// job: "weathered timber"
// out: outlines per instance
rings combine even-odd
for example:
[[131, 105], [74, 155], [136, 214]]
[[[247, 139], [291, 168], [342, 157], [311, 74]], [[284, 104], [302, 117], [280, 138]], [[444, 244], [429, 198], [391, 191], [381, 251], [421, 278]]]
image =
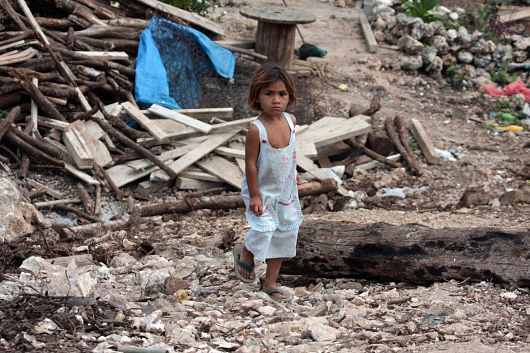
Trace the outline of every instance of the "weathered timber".
[[108, 122], [96, 117], [92, 116], [91, 119], [98, 123], [103, 130], [112, 135], [123, 144], [133, 149], [138, 152], [144, 157], [149, 159], [156, 165], [163, 170], [169, 175], [169, 179], [173, 181], [176, 177], [176, 173], [174, 171], [145, 148], [138, 144], [133, 141], [111, 126]]
[[97, 174], [103, 177], [103, 179], [107, 181], [109, 185], [116, 195], [116, 196], [118, 200], [122, 200], [124, 196], [124, 194], [122, 190], [116, 185], [112, 179], [104, 169], [96, 163], [94, 163], [94, 168]]
[[2, 109], [10, 107], [19, 104], [22, 100], [26, 96], [19, 92], [14, 92], [1, 96], [0, 97], [0, 109]]
[[[232, 209], [244, 207], [244, 204], [240, 194], [233, 195], [224, 195], [186, 199], [173, 202], [159, 203], [140, 206], [140, 216], [145, 217], [164, 214], [185, 213], [200, 209]], [[298, 190], [300, 197], [325, 193], [337, 190], [337, 185], [335, 181], [331, 179], [327, 179], [317, 182], [311, 182], [299, 185]]]
[[33, 137], [26, 132], [15, 128], [10, 129], [20, 138], [30, 145], [42, 151], [47, 154], [60, 160], [64, 159], [61, 151], [53, 146], [49, 145], [45, 143], [41, 140]]
[[0, 122], [0, 141], [1, 141], [5, 134], [9, 129], [10, 128], [12, 123], [17, 119], [20, 114], [21, 110], [21, 106], [18, 106], [12, 109], [11, 109], [7, 116]]
[[81, 218], [83, 218], [91, 222], [97, 222], [100, 220], [99, 219], [88, 214], [74, 207], [65, 205], [57, 204], [56, 204], [51, 207], [52, 210], [56, 210], [66, 212], [70, 212], [76, 215]]
[[16, 23], [20, 30], [25, 31], [29, 30], [20, 18], [19, 14], [15, 11], [8, 0], [0, 0], [0, 5], [3, 9], [15, 23]]
[[361, 151], [368, 156], [378, 161], [388, 165], [392, 167], [397, 168], [401, 166], [401, 164], [397, 162], [391, 160], [373, 151], [365, 146], [360, 144], [353, 139], [352, 139], [345, 140], [345, 144], [346, 143], [354, 148], [358, 148], [363, 150]]
[[43, 159], [55, 165], [62, 166], [64, 165], [64, 161], [55, 158], [49, 155], [37, 148], [29, 144], [16, 135], [14, 131], [12, 131], [16, 128], [11, 127], [5, 134], [4, 139], [8, 142], [18, 147], [26, 153], [36, 161], [42, 161]]
[[288, 274], [304, 274], [316, 277], [349, 277], [375, 280], [396, 281], [423, 284], [437, 281], [470, 279], [474, 281], [490, 280], [500, 283], [526, 287], [530, 286], [530, 230], [521, 228], [455, 228], [435, 229], [417, 224], [395, 225], [379, 223], [363, 227], [352, 223], [329, 221], [305, 221], [300, 228], [297, 247], [297, 256], [283, 263], [282, 272]]
[[405, 148], [402, 144], [398, 135], [394, 127], [393, 118], [389, 117], [384, 121], [385, 128], [388, 134], [394, 145], [401, 155], [409, 167], [412, 173], [416, 175], [421, 175], [422, 171], [417, 164], [411, 157]]
[[394, 123], [397, 129], [400, 140], [405, 150], [407, 151], [408, 157], [410, 160], [411, 169], [415, 170], [418, 175], [424, 174], [421, 167], [416, 159], [414, 153], [409, 145], [409, 137], [406, 125], [403, 119], [400, 115], [396, 115], [394, 119]]
[[80, 183], [77, 183], [77, 187], [80, 194], [80, 196], [83, 205], [87, 214], [92, 215], [94, 214], [94, 205], [87, 191], [84, 186]]

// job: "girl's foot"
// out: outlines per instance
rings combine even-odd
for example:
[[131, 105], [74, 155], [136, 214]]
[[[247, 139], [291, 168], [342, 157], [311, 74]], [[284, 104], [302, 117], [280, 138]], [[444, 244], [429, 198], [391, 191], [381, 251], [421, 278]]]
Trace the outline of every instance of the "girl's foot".
[[282, 302], [289, 301], [292, 299], [290, 294], [288, 292], [281, 289], [276, 285], [272, 285], [272, 286], [263, 288], [263, 291], [270, 296], [274, 300]]
[[239, 274], [240, 276], [249, 281], [255, 281], [254, 260], [254, 255], [249, 251], [248, 251], [244, 245], [236, 245], [234, 255], [237, 265], [235, 269]]

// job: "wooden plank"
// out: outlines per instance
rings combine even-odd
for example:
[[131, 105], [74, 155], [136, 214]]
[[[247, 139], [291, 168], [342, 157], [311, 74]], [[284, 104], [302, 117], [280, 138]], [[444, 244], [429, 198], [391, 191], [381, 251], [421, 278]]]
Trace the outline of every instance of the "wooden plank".
[[44, 127], [56, 129], [60, 131], [65, 131], [70, 125], [69, 123], [65, 122], [55, 119], [48, 118], [41, 116], [38, 117], [39, 123], [40, 125]]
[[87, 146], [87, 144], [81, 133], [75, 127], [71, 126], [63, 132], [63, 140], [67, 149], [74, 160], [77, 167], [81, 169], [92, 169], [94, 160], [90, 150]]
[[159, 142], [163, 142], [169, 139], [169, 136], [163, 131], [147, 117], [136, 107], [132, 103], [128, 102], [123, 102], [122, 106], [125, 111], [144, 128]]
[[317, 159], [318, 158], [324, 158], [336, 155], [337, 154], [352, 150], [352, 147], [348, 145], [342, 141], [340, 141], [330, 145], [324, 146], [319, 149], [317, 149], [318, 155]]
[[245, 159], [245, 151], [243, 150], [226, 147], [221, 146], [216, 149], [215, 152], [216, 153], [222, 156], [240, 159]]
[[222, 157], [214, 155], [210, 157], [203, 159], [197, 162], [197, 165], [208, 172], [217, 176], [224, 181], [237, 189], [241, 189], [242, 181], [242, 173], [238, 166]]
[[365, 38], [367, 42], [369, 52], [375, 53], [377, 50], [377, 42], [371, 28], [366, 15], [364, 12], [360, 12], [359, 19], [362, 31]]
[[317, 148], [360, 135], [370, 132], [371, 128], [370, 124], [363, 120], [357, 117], [329, 123], [322, 126], [319, 124], [313, 124], [297, 138], [297, 148], [299, 139], [301, 145], [305, 143], [313, 142]]
[[179, 123], [179, 122], [168, 119], [160, 119], [156, 118], [158, 119], [152, 119], [151, 121], [167, 134], [176, 133], [184, 131], [189, 130], [189, 128], [183, 124]]
[[212, 118], [215, 117], [225, 120], [233, 120], [233, 115], [234, 109], [230, 107], [224, 108], [204, 108], [188, 109], [184, 109], [176, 110], [177, 112], [202, 121], [207, 121]]
[[176, 178], [180, 182], [179, 189], [188, 190], [204, 190], [216, 188], [224, 185], [222, 182], [216, 182], [200, 180], [182, 177], [180, 176]]
[[[218, 124], [212, 125], [212, 130], [210, 134], [215, 134], [233, 131], [234, 130], [240, 131], [241, 128], [247, 128], [253, 120], [254, 120], [258, 117], [252, 117], [250, 118], [241, 119]], [[201, 136], [201, 132], [194, 129], [188, 129], [181, 132], [171, 133], [167, 134], [171, 140], [188, 138], [192, 137]], [[152, 138], [141, 138], [136, 141], [146, 147], [151, 147], [159, 143], [156, 139]]]
[[[323, 180], [327, 179], [332, 178], [325, 170], [318, 167], [312, 160], [305, 156], [301, 156], [297, 154], [297, 166], [314, 176], [318, 180]], [[349, 192], [341, 185], [340, 185], [341, 181], [338, 186], [337, 193], [343, 196], [349, 196]], [[336, 179], [339, 181], [341, 180], [335, 175]]]
[[433, 164], [437, 164], [440, 162], [440, 158], [436, 152], [429, 137], [426, 133], [421, 124], [417, 119], [411, 119], [409, 123], [409, 127], [411, 130], [422, 151], [425, 156], [428, 163]]
[[148, 175], [155, 170], [159, 169], [159, 167], [155, 166], [141, 170], [137, 170], [131, 167], [126, 164], [121, 164], [112, 167], [106, 170], [107, 173], [111, 179], [116, 185], [117, 187], [121, 187]]
[[[86, 143], [86, 146], [95, 162], [102, 167], [104, 167], [112, 163], [113, 161], [112, 157], [105, 144], [96, 137], [102, 136], [103, 130], [98, 130], [93, 128], [93, 125], [87, 125], [86, 121], [78, 120], [71, 124], [76, 130], [80, 132], [82, 136]], [[94, 123], [99, 127], [96, 122], [92, 122]]]
[[73, 175], [84, 181], [89, 184], [94, 185], [99, 185], [100, 183], [99, 181], [87, 174], [79, 170], [72, 165], [67, 163], [65, 163], [65, 169]]
[[181, 9], [159, 1], [155, 0], [136, 0], [139, 2], [159, 12], [165, 13], [179, 18], [193, 25], [195, 25], [214, 33], [219, 35], [224, 36], [225, 33], [221, 26], [216, 23], [205, 18], [195, 13], [189, 12]]
[[[209, 139], [199, 145], [194, 149], [181, 157], [170, 164], [170, 167], [177, 175], [184, 170], [218, 147], [223, 144], [238, 133], [241, 129], [237, 129], [233, 131], [221, 134], [209, 136]], [[153, 174], [153, 179], [160, 180], [168, 180], [169, 177], [165, 171], [160, 170]]]
[[255, 47], [255, 39], [249, 39], [245, 40], [221, 40], [215, 41], [213, 42], [221, 46], [226, 46], [224, 45], [236, 47], [244, 49], [254, 49]]
[[506, 23], [513, 22], [518, 20], [525, 19], [530, 17], [530, 8], [526, 8], [526, 9], [513, 13], [507, 13], [502, 15], [498, 18], [500, 23]]
[[[174, 159], [180, 157], [194, 149], [197, 146], [194, 144], [184, 146], [180, 147], [161, 153], [158, 157], [163, 162]], [[132, 161], [128, 162], [127, 165], [136, 170], [140, 171], [151, 167], [155, 165], [151, 160], [147, 159], [139, 159]]]
[[63, 160], [67, 163], [71, 164], [75, 164], [75, 162], [72, 156], [69, 151], [64, 144], [63, 144], [48, 136], [47, 136], [43, 138], [44, 142], [60, 150], [63, 154]]
[[[33, 134], [37, 133], [38, 135], [38, 125], [39, 121], [38, 114], [38, 108], [36, 103], [32, 98], [30, 106], [31, 117], [31, 121], [33, 122], [32, 132]], [[38, 78], [32, 78], [32, 82], [37, 88], [39, 83]]]
[[179, 175], [179, 176], [184, 178], [216, 182], [221, 183], [224, 181], [217, 176], [200, 170], [183, 170]]
[[[384, 164], [378, 161], [374, 160], [372, 161], [361, 164], [355, 166], [355, 169], [358, 169], [367, 170], [375, 168], [379, 166], [383, 166]], [[400, 154], [397, 154], [389, 156], [387, 158], [393, 161], [398, 161], [401, 157], [401, 155]]]
[[[244, 152], [245, 148], [245, 144], [241, 142], [237, 141], [233, 141], [228, 144], [229, 147], [232, 148], [236, 149], [241, 150]], [[243, 159], [236, 158], [235, 161], [238, 166], [243, 173], [245, 172], [245, 160]]]
[[75, 51], [75, 53], [80, 54], [94, 58], [106, 60], [129, 60], [129, 57], [127, 53], [122, 51]]
[[158, 105], [154, 104], [147, 110], [150, 112], [165, 118], [173, 120], [183, 124], [199, 131], [207, 135], [212, 130], [212, 126], [199, 120], [192, 118], [180, 113]]

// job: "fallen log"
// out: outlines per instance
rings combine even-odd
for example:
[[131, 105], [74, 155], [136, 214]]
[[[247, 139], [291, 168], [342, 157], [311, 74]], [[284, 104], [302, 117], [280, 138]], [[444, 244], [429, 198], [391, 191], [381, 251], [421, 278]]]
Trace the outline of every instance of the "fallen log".
[[62, 167], [64, 166], [64, 161], [55, 158], [51, 156], [37, 148], [29, 144], [25, 141], [16, 135], [14, 131], [15, 128], [11, 127], [7, 131], [4, 137], [6, 141], [19, 148], [30, 157], [31, 157], [36, 161], [44, 161], [43, 160], [50, 162], [54, 165]]
[[[181, 213], [185, 213], [200, 209], [232, 209], [244, 207], [244, 201], [239, 193], [234, 195], [228, 195], [208, 196], [193, 198], [189, 198], [173, 202], [159, 203], [144, 205], [140, 207], [140, 217], [146, 217], [165, 214]], [[337, 190], [337, 185], [335, 181], [331, 179], [327, 179], [319, 181], [306, 183], [298, 186], [299, 196], [315, 195], [329, 192]]]
[[455, 228], [435, 229], [417, 224], [395, 225], [379, 223], [364, 227], [351, 223], [328, 221], [309, 221], [303, 223], [300, 229], [297, 247], [297, 256], [283, 263], [282, 273], [291, 274], [303, 274], [315, 277], [333, 278], [338, 277], [360, 278], [372, 280], [397, 281], [423, 284], [451, 279], [460, 280], [487, 281], [524, 287], [530, 286], [530, 230], [521, 228]]

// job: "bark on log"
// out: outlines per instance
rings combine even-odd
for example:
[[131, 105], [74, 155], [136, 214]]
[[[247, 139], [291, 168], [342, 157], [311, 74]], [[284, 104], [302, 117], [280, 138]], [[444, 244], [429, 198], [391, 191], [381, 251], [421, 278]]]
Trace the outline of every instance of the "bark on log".
[[300, 229], [297, 247], [297, 256], [283, 263], [282, 272], [289, 274], [303, 274], [315, 277], [344, 277], [407, 282], [422, 284], [453, 279], [458, 280], [489, 281], [526, 287], [530, 286], [530, 230], [521, 228], [457, 228], [435, 229], [416, 224], [394, 225], [379, 223], [367, 227], [330, 221], [311, 221], [303, 223]]
[[372, 158], [378, 161], [388, 165], [392, 167], [397, 168], [401, 167], [401, 164], [397, 162], [391, 160], [381, 155], [361, 144], [357, 142], [353, 139], [348, 139], [343, 141], [354, 148], [361, 148], [363, 151], [363, 153]]
[[57, 166], [64, 167], [64, 161], [55, 158], [45, 153], [39, 149], [34, 147], [23, 140], [19, 137], [13, 132], [14, 128], [12, 126], [5, 134], [4, 138], [7, 142], [11, 143], [22, 150], [26, 153], [36, 161], [40, 161], [44, 160], [48, 161]]
[[90, 197], [90, 196], [85, 188], [81, 183], [77, 183], [77, 187], [80, 194], [80, 196], [83, 205], [87, 214], [92, 215], [94, 214], [94, 205]]
[[[200, 209], [232, 209], [244, 207], [244, 203], [240, 194], [234, 195], [225, 195], [187, 199], [166, 203], [158, 203], [140, 206], [140, 217], [146, 217], [164, 214], [185, 213]], [[300, 197], [325, 193], [337, 190], [337, 185], [335, 181], [331, 179], [327, 179], [320, 181], [307, 183], [299, 185], [298, 189]]]
[[2, 109], [6, 108], [19, 104], [22, 100], [26, 96], [19, 92], [14, 92], [1, 96], [0, 97], [0, 109]]
[[8, 0], [0, 0], [0, 5], [13, 21], [16, 23], [20, 30], [25, 31], [29, 30], [28, 29], [25, 25], [20, 18], [20, 17], [16, 11], [15, 11], [11, 5]]
[[389, 116], [384, 122], [386, 130], [389, 136], [396, 148], [402, 156], [405, 161], [409, 167], [412, 173], [416, 175], [421, 175], [421, 169], [417, 169], [417, 163], [415, 163], [402, 144], [394, 127], [393, 119]]
[[12, 123], [17, 119], [20, 114], [21, 110], [21, 106], [16, 106], [18, 107], [13, 108], [8, 114], [0, 123], [0, 141], [1, 141], [5, 134], [9, 129], [10, 128]]
[[406, 125], [402, 117], [397, 114], [394, 119], [394, 122], [398, 132], [400, 140], [407, 153], [411, 163], [414, 164], [412, 168], [417, 170], [419, 175], [423, 174], [422, 169], [418, 163], [412, 150], [409, 145], [409, 138]]
[[60, 150], [53, 146], [47, 144], [41, 140], [33, 137], [27, 133], [16, 128], [10, 129], [20, 138], [30, 145], [31, 145], [37, 149], [40, 150], [49, 155], [60, 160], [64, 159], [63, 158], [63, 154]]

